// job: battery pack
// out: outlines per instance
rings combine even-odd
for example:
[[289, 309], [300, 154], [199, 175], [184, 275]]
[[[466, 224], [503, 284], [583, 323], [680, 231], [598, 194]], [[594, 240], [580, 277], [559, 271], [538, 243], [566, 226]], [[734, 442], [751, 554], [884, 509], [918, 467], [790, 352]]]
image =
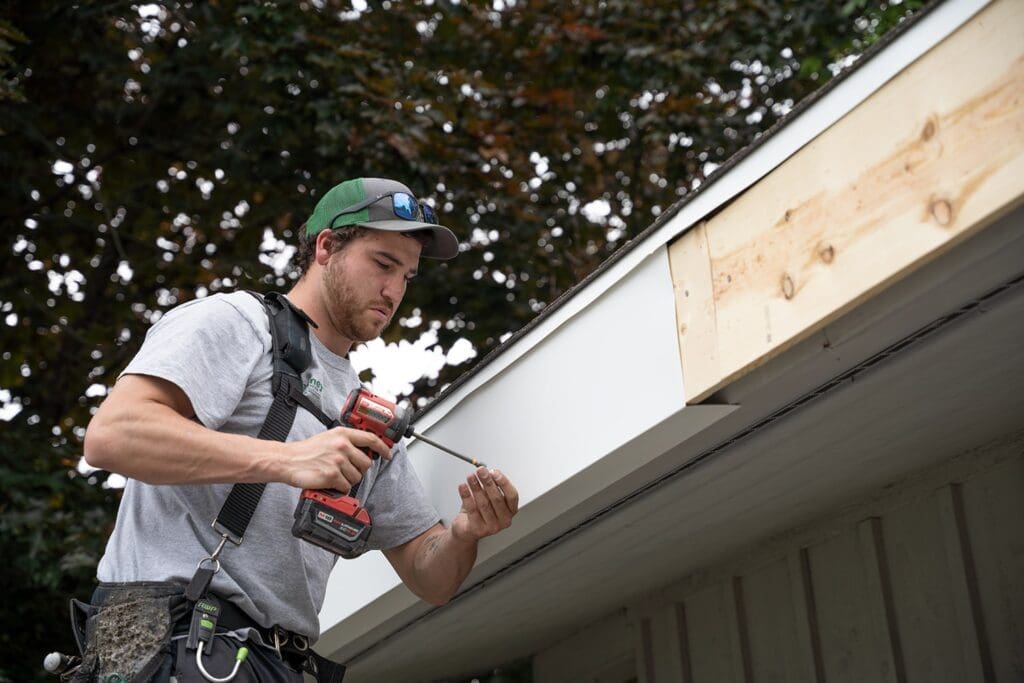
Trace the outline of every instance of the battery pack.
[[361, 507], [355, 498], [338, 493], [321, 490], [304, 490], [299, 500], [292, 529], [293, 535], [345, 558], [352, 558], [361, 554], [365, 549], [372, 527], [369, 515], [365, 509]]

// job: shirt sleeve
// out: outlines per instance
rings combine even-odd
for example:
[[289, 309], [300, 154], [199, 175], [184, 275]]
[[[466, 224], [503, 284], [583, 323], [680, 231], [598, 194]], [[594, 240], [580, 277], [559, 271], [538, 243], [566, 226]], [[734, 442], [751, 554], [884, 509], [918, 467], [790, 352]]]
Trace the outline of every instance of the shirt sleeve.
[[440, 516], [429, 501], [409, 460], [403, 443], [394, 450], [393, 458], [383, 466], [364, 505], [372, 520], [373, 528], [368, 543], [368, 548], [381, 550], [395, 547], [410, 541], [440, 521]]
[[217, 429], [231, 416], [238, 404], [261, 354], [269, 352], [270, 348], [261, 338], [250, 319], [224, 298], [215, 297], [186, 303], [165, 314], [148, 332], [141, 349], [122, 373], [154, 376], [171, 382], [180, 388], [189, 399], [199, 421], [208, 428]]

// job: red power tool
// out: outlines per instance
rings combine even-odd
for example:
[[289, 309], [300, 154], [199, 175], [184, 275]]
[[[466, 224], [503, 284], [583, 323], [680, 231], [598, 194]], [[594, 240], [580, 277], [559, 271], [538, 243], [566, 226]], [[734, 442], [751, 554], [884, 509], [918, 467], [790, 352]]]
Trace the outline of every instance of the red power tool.
[[[364, 549], [372, 528], [370, 516], [355, 497], [359, 484], [357, 483], [347, 495], [335, 489], [303, 489], [294, 516], [293, 535], [346, 558], [358, 556]], [[342, 426], [370, 432], [376, 435], [390, 447], [403, 437], [413, 436], [475, 466], [486, 466], [481, 462], [459, 454], [416, 433], [411, 424], [412, 413], [362, 388], [350, 391], [343, 408], [340, 420]]]

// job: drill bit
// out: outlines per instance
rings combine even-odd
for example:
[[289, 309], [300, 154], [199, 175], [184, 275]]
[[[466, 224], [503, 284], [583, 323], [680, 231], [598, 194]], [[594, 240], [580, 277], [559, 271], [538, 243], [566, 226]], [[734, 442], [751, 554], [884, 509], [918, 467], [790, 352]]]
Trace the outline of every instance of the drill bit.
[[410, 434], [420, 440], [433, 446], [438, 449], [443, 451], [472, 465], [479, 467], [487, 467], [487, 465], [481, 461], [468, 457], [429, 439], [421, 434], [414, 431]]

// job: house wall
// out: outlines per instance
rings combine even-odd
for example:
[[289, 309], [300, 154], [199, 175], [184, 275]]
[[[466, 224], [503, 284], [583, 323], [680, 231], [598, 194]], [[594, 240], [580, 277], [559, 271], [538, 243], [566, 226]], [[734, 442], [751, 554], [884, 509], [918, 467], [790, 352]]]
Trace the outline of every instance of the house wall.
[[686, 683], [845, 682], [1012, 682], [1024, 680], [1024, 476], [1024, 432], [917, 473], [829, 517], [742, 550], [731, 562], [688, 576], [627, 606], [536, 655], [534, 663], [535, 682], [576, 681]]

